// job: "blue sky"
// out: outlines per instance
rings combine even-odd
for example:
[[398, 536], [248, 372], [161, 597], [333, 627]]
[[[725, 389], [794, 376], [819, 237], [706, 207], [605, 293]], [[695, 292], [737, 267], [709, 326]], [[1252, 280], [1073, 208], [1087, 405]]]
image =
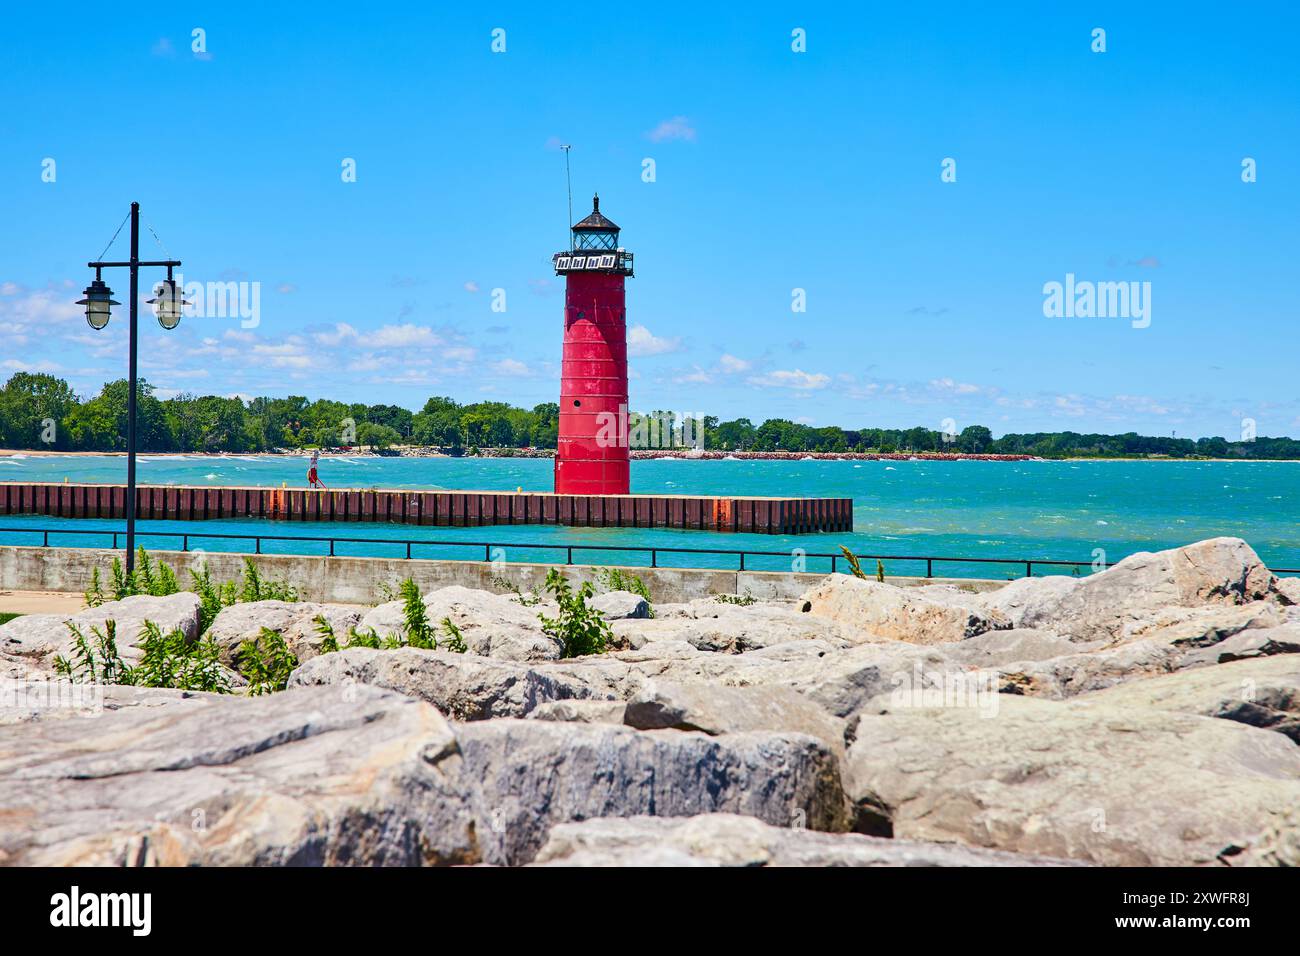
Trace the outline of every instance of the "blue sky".
[[[1300, 202], [1300, 84], [1293, 60], [1299, 15], [1285, 5], [1091, 4], [933, 4], [851, 11], [837, 4], [761, 4], [703, 13], [698, 5], [317, 5], [290, 17], [257, 4], [11, 7], [0, 43], [0, 213], [0, 379], [18, 368], [53, 371], [87, 394], [125, 369], [124, 315], [94, 334], [72, 304], [133, 198], [188, 280], [260, 283], [260, 324], [195, 316], [167, 335], [146, 315], [141, 368], [162, 393], [291, 394], [418, 406], [432, 393], [529, 405], [557, 399], [563, 292], [549, 261], [567, 238], [562, 142], [573, 144], [574, 215], [585, 215], [594, 189], [638, 260], [629, 288], [633, 406], [859, 427], [986, 423], [996, 432], [1064, 429], [1236, 436], [1248, 416], [1262, 435], [1300, 435], [1295, 270]], [[1137, 329], [1125, 318], [1045, 318], [1042, 286], [1068, 274], [1093, 282], [1151, 282], [1151, 325]], [[1243, 157], [1257, 161], [1258, 182], [1242, 183]], [[943, 159], [956, 160], [957, 182], [941, 182]], [[806, 30], [807, 52], [791, 51], [793, 29]], [[806, 290], [807, 312], [791, 311], [793, 289]], [[192, 53], [192, 29], [205, 30], [206, 53]], [[1091, 52], [1095, 27], [1106, 30], [1106, 53]], [[506, 52], [491, 52], [493, 29], [505, 29]], [[492, 289], [505, 289], [506, 312], [492, 311]], [[141, 254], [164, 257], [147, 230]], [[341, 165], [356, 160], [356, 182], [342, 182]], [[124, 300], [126, 274], [105, 275]], [[655, 182], [642, 181], [644, 159], [655, 160]]]

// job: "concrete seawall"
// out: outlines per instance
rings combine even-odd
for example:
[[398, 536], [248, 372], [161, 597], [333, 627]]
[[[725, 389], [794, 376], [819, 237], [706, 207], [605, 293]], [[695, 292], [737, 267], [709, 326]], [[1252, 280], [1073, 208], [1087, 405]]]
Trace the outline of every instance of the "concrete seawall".
[[[149, 551], [151, 558], [167, 563], [178, 574], [182, 587], [189, 587], [189, 571], [206, 563], [214, 581], [235, 580], [242, 574], [245, 557], [253, 559], [263, 576], [287, 581], [297, 589], [302, 600], [367, 604], [378, 602], [381, 586], [391, 587], [410, 576], [424, 592], [453, 584], [499, 592], [507, 590], [504, 579], [521, 590], [540, 589], [550, 567], [559, 567], [572, 582], [593, 580], [601, 568], [593, 566], [378, 558], [260, 555], [213, 552]], [[758, 599], [795, 599], [826, 574], [806, 573], [636, 567], [629, 569], [645, 582], [655, 602], [681, 602], [716, 594], [749, 594]], [[99, 567], [103, 586], [108, 586], [108, 569], [121, 552], [104, 549], [53, 548], [4, 546], [0, 548], [0, 590], [83, 592], [89, 585], [93, 569]], [[903, 585], [948, 583], [971, 590], [993, 590], [1006, 581], [888, 577], [890, 583]]]

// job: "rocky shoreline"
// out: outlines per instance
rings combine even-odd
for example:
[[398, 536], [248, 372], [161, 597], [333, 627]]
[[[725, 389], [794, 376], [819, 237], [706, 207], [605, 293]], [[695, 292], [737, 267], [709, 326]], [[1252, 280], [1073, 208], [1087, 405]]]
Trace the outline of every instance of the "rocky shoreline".
[[[1026, 578], [982, 594], [944, 585], [903, 586], [830, 575], [794, 602], [753, 601], [741, 595], [665, 605], [623, 590], [593, 597], [611, 632], [607, 652], [571, 658], [543, 620], [563, 612], [549, 597], [447, 587], [422, 596], [427, 618], [463, 638], [464, 652], [412, 646], [400, 600], [367, 607], [259, 600], [225, 606], [203, 629], [205, 611], [195, 593], [129, 597], [71, 615], [29, 615], [0, 626], [0, 863], [12, 865], [758, 865], [799, 866], [1300, 865], [1300, 579], [1274, 577], [1244, 540], [1221, 537], [1165, 552], [1136, 554], [1092, 577]], [[123, 660], [138, 661], [147, 622], [212, 642], [235, 684], [232, 695], [102, 683], [78, 707], [37, 699], [56, 682], [55, 655], [69, 654], [69, 619], [84, 631], [112, 619]], [[283, 691], [244, 697], [236, 664], [246, 640], [268, 631], [281, 636], [297, 662]], [[389, 634], [391, 646], [335, 646], [330, 634]]]

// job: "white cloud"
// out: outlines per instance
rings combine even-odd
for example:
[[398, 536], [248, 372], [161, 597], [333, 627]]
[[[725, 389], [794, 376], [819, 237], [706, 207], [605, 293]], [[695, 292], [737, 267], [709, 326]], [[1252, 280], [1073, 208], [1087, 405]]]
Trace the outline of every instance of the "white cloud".
[[652, 141], [659, 142], [676, 140], [691, 141], [696, 140], [696, 131], [687, 117], [683, 116], [678, 116], [663, 121], [645, 135]]
[[662, 338], [654, 336], [645, 325], [635, 325], [628, 329], [627, 336], [628, 355], [636, 357], [640, 357], [671, 353], [681, 350], [681, 343], [679, 338]]
[[55, 374], [63, 371], [62, 367], [45, 359], [34, 363], [29, 363], [19, 360], [9, 359], [0, 363], [4, 368], [19, 372]]
[[437, 336], [430, 327], [407, 323], [400, 325], [386, 325], [373, 332], [369, 331], [358, 333], [358, 340], [370, 348], [409, 348], [432, 347], [442, 344], [442, 339]]
[[734, 356], [729, 354], [724, 354], [719, 361], [719, 365], [722, 371], [728, 374], [734, 374], [749, 371], [752, 366], [749, 361]]
[[705, 370], [696, 365], [692, 371], [679, 373], [672, 380], [674, 384], [711, 384], [713, 380], [712, 376]]
[[480, 289], [479, 285], [474, 280], [468, 280], [463, 285], [465, 291], [472, 293], [477, 293]]
[[830, 377], [822, 373], [808, 373], [798, 369], [793, 370], [779, 370], [748, 378], [749, 383], [755, 385], [763, 387], [780, 387], [801, 390], [812, 390], [824, 388], [830, 383]]
[[492, 369], [499, 374], [520, 377], [532, 375], [532, 370], [524, 363], [514, 359], [507, 358], [494, 363]]
[[338, 345], [345, 341], [351, 341], [357, 339], [357, 330], [348, 323], [336, 323], [332, 332], [322, 332], [314, 333], [313, 337], [320, 344], [333, 347]]
[[958, 382], [950, 378], [932, 379], [929, 383], [931, 387], [939, 391], [954, 393], [960, 395], [977, 394], [985, 390], [979, 386], [974, 384]]

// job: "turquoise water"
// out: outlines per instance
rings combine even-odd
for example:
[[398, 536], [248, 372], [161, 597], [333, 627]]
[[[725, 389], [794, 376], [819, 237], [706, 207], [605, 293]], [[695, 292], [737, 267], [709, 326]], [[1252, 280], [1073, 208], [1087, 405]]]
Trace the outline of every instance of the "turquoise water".
[[[1300, 462], [1050, 461], [1008, 462], [699, 461], [645, 460], [632, 463], [633, 492], [648, 493], [825, 496], [854, 498], [855, 532], [796, 536], [743, 535], [657, 529], [580, 529], [529, 525], [458, 529], [389, 525], [251, 521], [139, 522], [140, 531], [183, 531], [191, 535], [190, 548], [252, 550], [252, 543], [206, 540], [201, 533], [325, 535], [503, 543], [506, 560], [564, 561], [564, 545], [743, 549], [781, 552], [779, 557], [746, 559], [747, 568], [790, 569], [796, 547], [810, 554], [835, 552], [841, 543], [861, 554], [913, 555], [1090, 561], [1101, 548], [1109, 564], [1137, 550], [1159, 550], [1218, 535], [1243, 536], [1272, 567], [1300, 568]], [[322, 459], [320, 476], [330, 488], [405, 488], [549, 491], [553, 464], [549, 459], [423, 459], [355, 457]], [[304, 486], [306, 461], [281, 457], [141, 455], [138, 481], [151, 484]], [[125, 458], [106, 456], [0, 457], [0, 481], [124, 482]], [[122, 522], [8, 516], [5, 527], [121, 528]], [[935, 574], [998, 577], [1024, 572], [1020, 566], [935, 565]], [[736, 567], [734, 555], [658, 555], [661, 565]], [[415, 557], [483, 558], [484, 548], [416, 546]], [[576, 552], [579, 563], [648, 563], [645, 554]], [[338, 544], [338, 554], [402, 556], [404, 545]], [[266, 541], [265, 552], [325, 553], [324, 545]], [[52, 543], [105, 546], [109, 541], [101, 534], [56, 535]], [[925, 573], [923, 563], [887, 560], [887, 574]], [[0, 532], [2, 543], [40, 543], [37, 535]], [[177, 548], [179, 538], [143, 538], [148, 547]], [[520, 543], [559, 545], [560, 549], [529, 553]], [[808, 571], [828, 569], [829, 560], [806, 557]]]

